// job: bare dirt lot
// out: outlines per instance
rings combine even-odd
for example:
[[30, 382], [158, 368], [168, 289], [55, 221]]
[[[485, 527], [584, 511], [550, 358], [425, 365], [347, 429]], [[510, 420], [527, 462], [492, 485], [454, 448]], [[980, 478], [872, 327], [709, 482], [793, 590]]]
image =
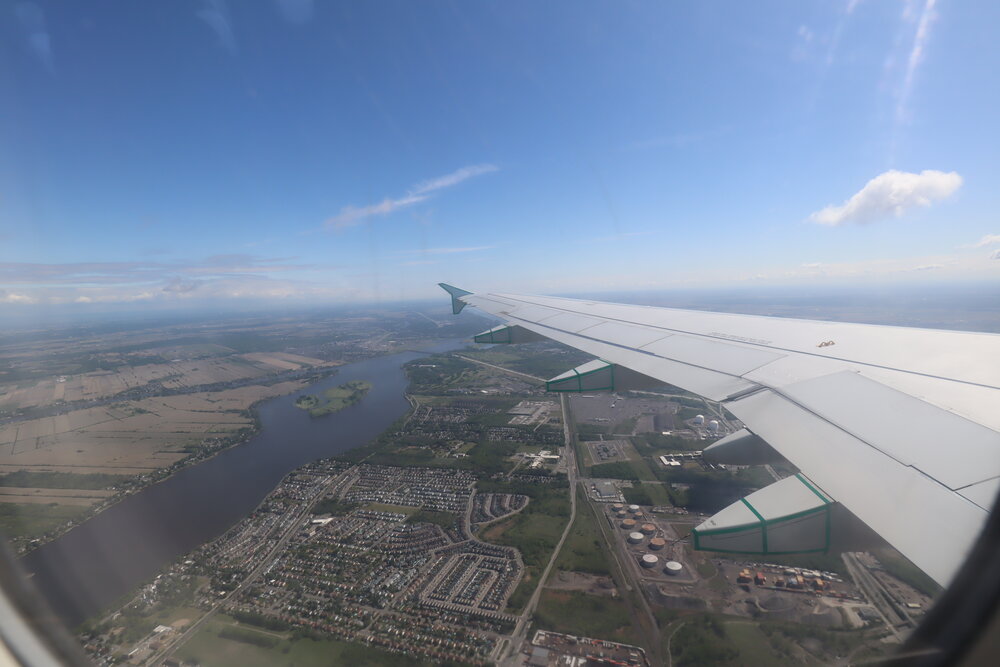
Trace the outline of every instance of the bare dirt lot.
[[556, 571], [546, 584], [546, 588], [554, 590], [566, 590], [579, 591], [595, 595], [601, 595], [614, 597], [619, 594], [610, 576], [601, 576], [580, 572]]

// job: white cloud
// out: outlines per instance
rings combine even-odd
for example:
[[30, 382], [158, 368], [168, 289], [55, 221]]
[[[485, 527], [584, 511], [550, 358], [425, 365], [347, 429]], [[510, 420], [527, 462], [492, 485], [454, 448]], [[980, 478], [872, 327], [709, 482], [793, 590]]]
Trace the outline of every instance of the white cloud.
[[[937, 0], [925, 0], [923, 9], [917, 23], [911, 48], [907, 59], [905, 74], [898, 98], [896, 111], [897, 121], [905, 119], [908, 103], [914, 84], [917, 69], [924, 57], [924, 52], [929, 38], [931, 25], [936, 17], [934, 9]], [[910, 8], [907, 4], [904, 8], [904, 20], [912, 13]]]
[[225, 0], [204, 0], [203, 8], [196, 12], [197, 16], [205, 22], [217, 36], [221, 45], [232, 55], [237, 55], [238, 48], [229, 13]]
[[964, 247], [977, 248], [981, 248], [1000, 243], [1000, 234], [986, 234], [978, 242]]
[[1000, 249], [998, 249], [993, 251], [990, 255], [990, 259], [995, 260], [1000, 260]]
[[387, 198], [377, 204], [362, 207], [346, 206], [336, 215], [330, 218], [325, 223], [327, 227], [339, 230], [344, 229], [362, 224], [372, 217], [387, 215], [397, 210], [426, 200], [428, 196], [416, 196], [408, 195], [398, 199], [391, 199]]
[[946, 268], [944, 264], [935, 263], [933, 264], [925, 264], [916, 266], [911, 269], [913, 271], [923, 271], [943, 269]]
[[437, 191], [454, 186], [472, 177], [497, 171], [498, 167], [488, 164], [481, 164], [464, 167], [444, 176], [421, 182], [410, 188], [405, 196], [397, 198], [387, 198], [378, 203], [361, 207], [346, 206], [336, 215], [326, 220], [324, 225], [328, 228], [339, 230], [363, 224], [372, 217], [383, 216], [424, 201]]
[[36, 298], [29, 295], [9, 292], [5, 290], [0, 290], [0, 303], [15, 304], [32, 304], [37, 302]]
[[448, 175], [420, 183], [410, 190], [410, 195], [424, 195], [438, 190], [456, 185], [470, 178], [481, 175], [498, 171], [498, 167], [490, 164], [482, 164], [463, 167]]
[[950, 197], [962, 184], [962, 177], [956, 172], [945, 172], [930, 170], [914, 173], [891, 170], [874, 177], [858, 192], [840, 206], [829, 206], [810, 215], [810, 220], [823, 225], [836, 226], [852, 223], [865, 224], [892, 217], [899, 217], [909, 209], [920, 206], [926, 207], [932, 203]]

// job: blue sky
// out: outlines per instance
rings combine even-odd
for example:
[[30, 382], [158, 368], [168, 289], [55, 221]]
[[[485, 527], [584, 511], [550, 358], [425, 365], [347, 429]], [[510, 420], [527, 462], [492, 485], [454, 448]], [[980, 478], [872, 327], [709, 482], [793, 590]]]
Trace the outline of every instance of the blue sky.
[[949, 0], [798, 2], [353, 2], [265, 1], [81, 2], [10, 2], [0, 6], [0, 309], [126, 302], [138, 307], [235, 301], [319, 302], [434, 297], [438, 280], [481, 289], [548, 293], [677, 287], [1000, 280], [998, 87], [992, 84], [1000, 63], [995, 37], [1000, 5]]

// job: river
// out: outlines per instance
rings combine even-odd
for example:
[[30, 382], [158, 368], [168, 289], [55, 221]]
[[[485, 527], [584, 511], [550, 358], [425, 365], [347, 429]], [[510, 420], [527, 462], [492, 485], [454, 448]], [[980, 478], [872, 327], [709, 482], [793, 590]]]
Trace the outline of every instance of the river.
[[[127, 498], [24, 557], [20, 562], [60, 618], [71, 628], [103, 610], [182, 555], [222, 534], [256, 507], [287, 473], [309, 462], [367, 444], [407, 411], [408, 405], [404, 392], [408, 383], [401, 365], [428, 353], [406, 352], [341, 366], [336, 374], [317, 382], [298, 393], [269, 399], [259, 404], [260, 432], [243, 444], [236, 446]], [[300, 393], [316, 393], [352, 380], [366, 380], [373, 386], [359, 403], [315, 420], [292, 403]], [[430, 353], [460, 347], [461, 341], [450, 341], [431, 348]]]

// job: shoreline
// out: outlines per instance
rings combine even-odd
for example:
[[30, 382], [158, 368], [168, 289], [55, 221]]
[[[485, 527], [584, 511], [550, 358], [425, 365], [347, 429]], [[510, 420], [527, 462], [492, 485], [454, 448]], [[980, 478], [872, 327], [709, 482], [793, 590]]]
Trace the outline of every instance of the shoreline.
[[[169, 479], [183, 470], [208, 461], [226, 451], [244, 444], [261, 432], [260, 416], [257, 407], [263, 402], [294, 394], [302, 388], [290, 392], [262, 398], [255, 401], [246, 408], [252, 423], [228, 437], [233, 441], [202, 448], [164, 468], [160, 468], [146, 474], [156, 477], [143, 484], [120, 491], [89, 508], [77, 518], [68, 521], [51, 533], [39, 538], [5, 538], [8, 545], [19, 560], [41, 547], [56, 540], [105, 511], [132, 496]], [[329, 367], [329, 372], [321, 372], [302, 379], [307, 386], [336, 375], [343, 365]], [[285, 381], [280, 378], [265, 387]]]
[[[82, 633], [87, 625], [104, 622], [127, 607], [157, 576], [172, 567], [190, 557], [192, 553], [226, 537], [226, 531], [222, 534], [195, 547], [162, 567], [153, 577], [138, 584], [134, 588], [100, 611], [83, 620], [75, 627], [69, 629], [74, 635]], [[401, 416], [368, 442], [334, 456], [326, 457], [330, 460], [340, 461], [349, 464], [352, 468], [363, 463], [380, 449], [388, 444], [378, 442], [384, 434], [411, 416], [420, 404], [414, 405], [409, 392], [409, 378], [403, 394], [410, 406], [406, 413]], [[268, 502], [269, 496], [282, 485], [289, 475], [294, 474], [294, 470], [288, 473], [272, 487], [256, 506], [237, 522], [234, 526]], [[366, 456], [360, 459], [351, 458], [349, 452], [355, 452], [372, 449]]]

